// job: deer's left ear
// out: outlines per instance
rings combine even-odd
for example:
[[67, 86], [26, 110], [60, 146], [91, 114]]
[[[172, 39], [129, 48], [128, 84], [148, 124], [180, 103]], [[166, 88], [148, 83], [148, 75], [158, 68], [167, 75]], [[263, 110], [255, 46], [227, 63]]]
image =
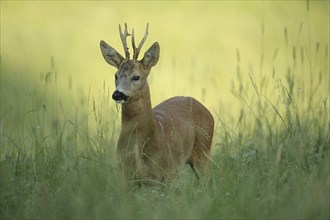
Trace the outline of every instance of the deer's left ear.
[[159, 59], [160, 47], [158, 42], [155, 42], [145, 53], [143, 59], [142, 58], [141, 62], [145, 67], [150, 68], [156, 65]]
[[100, 48], [103, 56], [107, 63], [117, 68], [118, 69], [121, 63], [124, 59], [122, 55], [121, 55], [113, 48], [105, 42], [102, 39], [100, 42]]

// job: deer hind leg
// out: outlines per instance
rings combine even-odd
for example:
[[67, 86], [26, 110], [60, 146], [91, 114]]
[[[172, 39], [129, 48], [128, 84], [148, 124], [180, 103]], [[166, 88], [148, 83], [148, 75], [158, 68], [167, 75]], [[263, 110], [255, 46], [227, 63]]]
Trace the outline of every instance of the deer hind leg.
[[213, 137], [207, 134], [208, 133], [198, 131], [195, 139], [194, 144], [190, 158], [187, 160], [187, 164], [189, 164], [193, 170], [197, 178], [198, 179], [199, 179], [208, 175], [209, 165], [209, 156], [211, 148], [212, 138]]

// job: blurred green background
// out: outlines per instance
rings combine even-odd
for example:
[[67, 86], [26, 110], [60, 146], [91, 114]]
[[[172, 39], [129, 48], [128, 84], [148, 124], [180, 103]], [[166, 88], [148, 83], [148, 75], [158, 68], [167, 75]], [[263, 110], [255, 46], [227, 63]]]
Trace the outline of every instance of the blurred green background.
[[[123, 54], [117, 25], [127, 23], [130, 30], [134, 27], [138, 41], [143, 37], [146, 23], [150, 22], [149, 35], [142, 52], [148, 48], [153, 42], [158, 41], [161, 47], [160, 61], [153, 70], [149, 80], [154, 105], [169, 97], [177, 95], [191, 95], [202, 101], [213, 113], [226, 113], [235, 114], [236, 103], [233, 99], [233, 88], [237, 86], [238, 78], [249, 78], [249, 74], [257, 83], [264, 78], [275, 82], [285, 78], [289, 71], [302, 81], [295, 92], [306, 91], [311, 87], [311, 81], [320, 81], [318, 96], [325, 97], [329, 92], [329, 58], [328, 54], [329, 31], [329, 1], [215, 1], [185, 1], [181, 2], [163, 1], [158, 2], [144, 1], [138, 2], [94, 1], [1, 1], [1, 115], [4, 117], [8, 111], [18, 107], [17, 101], [20, 94], [15, 94], [14, 89], [21, 88], [24, 96], [20, 105], [25, 101], [29, 105], [37, 94], [45, 97], [45, 83], [55, 87], [56, 95], [62, 102], [63, 108], [71, 109], [87, 103], [88, 111], [92, 109], [92, 99], [96, 101], [105, 90], [111, 95], [114, 89], [113, 76], [116, 70], [103, 60], [99, 47], [99, 40], [104, 40]], [[272, 99], [274, 88], [265, 84], [263, 94]], [[44, 99], [50, 99], [54, 96], [47, 95]], [[300, 63], [296, 69], [294, 61]], [[115, 103], [110, 104], [115, 109]]]
[[[329, 60], [329, 1], [122, 1], [1, 1], [1, 18], [0, 53], [1, 57], [0, 132], [0, 218], [57, 219], [99, 219], [164, 218], [187, 219], [192, 218], [209, 219], [329, 219], [330, 168], [329, 163], [330, 142], [329, 103], [330, 85]], [[183, 169], [173, 181], [154, 188], [143, 188], [132, 191], [125, 188], [126, 182], [121, 176], [116, 163], [116, 144], [120, 130], [120, 107], [110, 98], [114, 88], [114, 74], [116, 70], [105, 62], [99, 48], [99, 40], [104, 40], [123, 54], [117, 25], [127, 22], [130, 31], [134, 26], [137, 40], [141, 39], [149, 21], [149, 35], [140, 55], [157, 40], [161, 48], [160, 60], [149, 76], [153, 106], [172, 96], [185, 95], [194, 96], [209, 108], [215, 119], [216, 124], [212, 147], [210, 177], [198, 183], [189, 168]]]

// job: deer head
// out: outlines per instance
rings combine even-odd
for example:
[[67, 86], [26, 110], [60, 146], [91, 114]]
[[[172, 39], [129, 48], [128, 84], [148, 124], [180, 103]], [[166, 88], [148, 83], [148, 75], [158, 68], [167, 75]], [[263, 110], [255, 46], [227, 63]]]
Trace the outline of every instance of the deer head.
[[[148, 88], [147, 82], [147, 78], [149, 74], [152, 67], [158, 63], [159, 57], [160, 48], [158, 42], [155, 42], [145, 53], [142, 59], [138, 60], [139, 53], [147, 37], [149, 24], [147, 24], [146, 31], [142, 39], [137, 48], [136, 47], [134, 33], [134, 28], [132, 31], [132, 35], [128, 33], [126, 23], [124, 31], [123, 33], [120, 24], [119, 27], [119, 31], [125, 54], [125, 58], [113, 48], [105, 42], [101, 40], [100, 45], [101, 51], [103, 56], [107, 63], [117, 68], [118, 70], [115, 74], [115, 81], [116, 89], [112, 96], [113, 99], [118, 103], [122, 103], [131, 102], [137, 100], [143, 96], [143, 91]], [[132, 36], [133, 59], [130, 59], [130, 54], [128, 50], [127, 43], [127, 36]]]

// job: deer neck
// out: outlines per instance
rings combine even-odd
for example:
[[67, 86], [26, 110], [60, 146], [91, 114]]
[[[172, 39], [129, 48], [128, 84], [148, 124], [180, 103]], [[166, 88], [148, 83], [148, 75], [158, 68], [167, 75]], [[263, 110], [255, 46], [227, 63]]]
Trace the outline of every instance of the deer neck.
[[138, 99], [128, 103], [124, 103], [122, 106], [122, 130], [130, 133], [136, 131], [144, 136], [148, 136], [153, 131], [154, 127], [154, 118], [151, 105], [150, 91], [147, 83], [142, 92], [142, 96]]

